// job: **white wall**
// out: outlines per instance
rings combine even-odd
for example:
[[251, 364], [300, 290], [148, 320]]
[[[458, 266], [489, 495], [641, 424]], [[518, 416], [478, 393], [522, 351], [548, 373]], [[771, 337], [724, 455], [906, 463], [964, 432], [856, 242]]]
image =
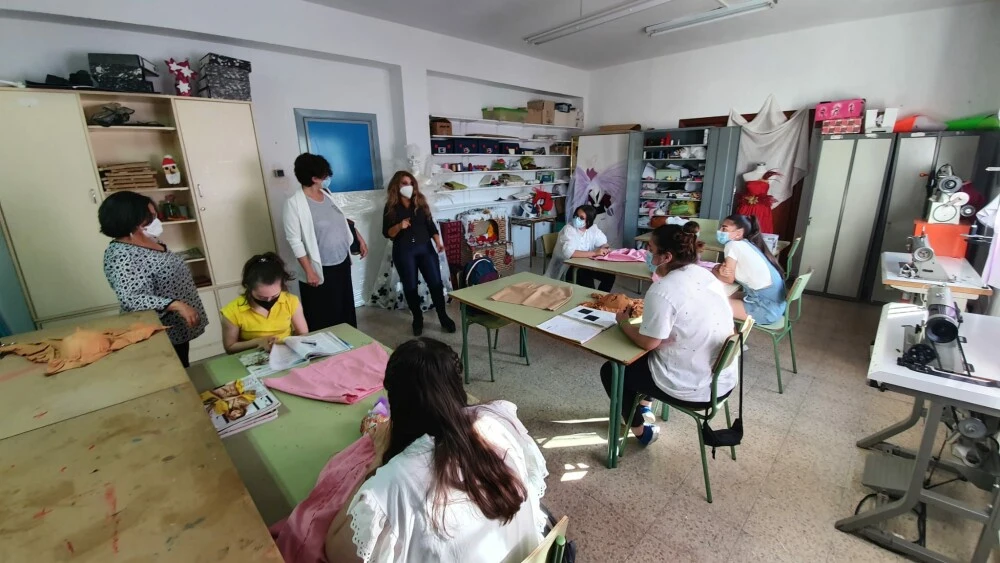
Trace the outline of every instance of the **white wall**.
[[482, 108], [488, 106], [511, 107], [524, 107], [529, 101], [537, 99], [547, 99], [571, 103], [575, 106], [582, 107], [582, 100], [578, 97], [561, 96], [535, 90], [478, 82], [452, 77], [431, 74], [427, 79], [429, 109], [432, 114], [474, 117], [481, 115]]
[[732, 107], [743, 113], [757, 112], [769, 93], [774, 93], [784, 109], [796, 109], [813, 106], [820, 101], [865, 96], [870, 107], [900, 107], [902, 116], [921, 111], [943, 119], [996, 109], [1000, 103], [997, 60], [1000, 55], [1000, 5], [991, 2], [801, 30], [610, 67], [592, 72], [587, 125], [636, 122], [646, 127], [675, 127], [679, 118], [726, 115]]

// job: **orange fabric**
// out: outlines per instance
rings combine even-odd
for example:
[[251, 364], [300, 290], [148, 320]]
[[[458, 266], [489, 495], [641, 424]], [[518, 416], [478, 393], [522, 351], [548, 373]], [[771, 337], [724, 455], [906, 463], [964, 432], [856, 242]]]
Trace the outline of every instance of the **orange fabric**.
[[37, 363], [47, 363], [46, 376], [91, 364], [115, 351], [148, 339], [157, 332], [164, 331], [167, 327], [140, 323], [136, 323], [125, 329], [118, 329], [99, 332], [77, 328], [75, 332], [63, 339], [50, 339], [37, 343], [15, 344], [0, 347], [0, 355], [15, 354]]

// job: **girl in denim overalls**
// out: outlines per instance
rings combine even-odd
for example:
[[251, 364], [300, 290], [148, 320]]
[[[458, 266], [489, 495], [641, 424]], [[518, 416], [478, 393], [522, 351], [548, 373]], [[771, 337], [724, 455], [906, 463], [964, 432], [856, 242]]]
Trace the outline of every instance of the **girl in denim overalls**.
[[781, 319], [786, 307], [786, 292], [783, 279], [783, 271], [777, 260], [768, 249], [763, 239], [755, 217], [736, 214], [728, 217], [721, 222], [717, 236], [718, 242], [724, 246], [725, 261], [712, 270], [722, 282], [738, 284], [742, 291], [730, 297], [730, 301], [735, 319], [744, 319], [751, 315], [758, 324], [765, 325], [775, 323]]

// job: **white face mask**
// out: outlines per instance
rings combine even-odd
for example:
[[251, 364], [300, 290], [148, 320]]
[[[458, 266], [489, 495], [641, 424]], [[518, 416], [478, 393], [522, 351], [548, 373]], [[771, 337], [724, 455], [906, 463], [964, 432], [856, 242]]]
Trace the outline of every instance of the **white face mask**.
[[150, 224], [143, 228], [143, 231], [146, 235], [154, 237], [159, 237], [163, 232], [163, 225], [158, 217], [153, 219], [153, 220]]
[[408, 199], [412, 198], [413, 190], [413, 185], [402, 185], [399, 190], [401, 196]]

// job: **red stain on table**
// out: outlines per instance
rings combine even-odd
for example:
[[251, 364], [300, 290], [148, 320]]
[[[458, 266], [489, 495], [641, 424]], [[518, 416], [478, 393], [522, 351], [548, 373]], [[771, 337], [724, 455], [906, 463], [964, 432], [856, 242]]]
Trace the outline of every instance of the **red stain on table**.
[[33, 418], [38, 419], [39, 419], [47, 414], [48, 411], [43, 411], [33, 416]]
[[93, 450], [95, 447], [95, 445], [93, 444], [88, 447], [88, 451], [91, 450]]
[[119, 520], [117, 508], [117, 498], [114, 486], [107, 482], [105, 493], [105, 500], [108, 507], [108, 512], [106, 519], [111, 525], [113, 530], [112, 535], [112, 549], [115, 554], [119, 554]]
[[34, 520], [35, 519], [41, 519], [45, 517], [48, 513], [52, 512], [50, 509], [44, 508], [43, 509], [33, 515]]
[[65, 471], [67, 468], [68, 467], [64, 466], [62, 468], [61, 466], [60, 473], [65, 472]]
[[65, 540], [65, 544], [68, 551], [71, 555], [75, 554], [75, 550], [73, 545], [71, 541], [67, 540]]

